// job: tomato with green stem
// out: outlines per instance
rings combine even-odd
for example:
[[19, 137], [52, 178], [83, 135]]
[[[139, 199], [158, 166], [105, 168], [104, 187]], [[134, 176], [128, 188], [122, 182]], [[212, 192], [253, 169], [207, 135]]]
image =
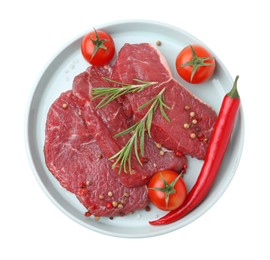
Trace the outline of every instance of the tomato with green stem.
[[190, 45], [181, 50], [176, 59], [176, 69], [179, 75], [186, 81], [190, 83], [197, 84], [202, 83], [210, 79], [215, 71], [216, 64], [214, 58], [208, 50], [202, 46], [198, 45]]
[[186, 186], [183, 180], [182, 175], [170, 170], [164, 170], [154, 174], [148, 184], [148, 194], [151, 202], [158, 208], [162, 210], [169, 211], [177, 208], [183, 204], [187, 195], [187, 191]]
[[110, 34], [101, 30], [95, 30], [94, 28], [94, 31], [92, 31], [85, 35], [82, 40], [81, 45], [81, 50], [82, 54], [86, 61], [90, 63], [91, 65], [102, 66], [107, 64], [113, 59], [115, 52], [115, 45], [113, 40]]

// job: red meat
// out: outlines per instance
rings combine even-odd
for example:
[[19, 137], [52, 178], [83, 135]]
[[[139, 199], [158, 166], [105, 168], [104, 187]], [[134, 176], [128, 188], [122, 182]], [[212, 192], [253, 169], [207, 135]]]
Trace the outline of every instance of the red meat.
[[110, 216], [125, 215], [139, 209], [146, 208], [148, 201], [147, 187], [143, 186], [134, 188], [127, 188], [120, 183], [118, 178], [112, 170], [108, 161], [101, 151], [96, 141], [90, 133], [86, 126], [85, 122], [81, 116], [81, 112], [76, 103], [72, 91], [67, 91], [60, 96], [52, 105], [48, 113], [46, 125], [46, 137], [44, 149], [45, 160], [48, 168], [55, 177], [65, 189], [75, 194], [90, 213], [96, 216]]
[[118, 58], [114, 67], [114, 79], [127, 83], [132, 83], [134, 79], [139, 79], [145, 81], [159, 82], [154, 86], [152, 86], [138, 93], [126, 95], [130, 108], [133, 113], [133, 119], [135, 122], [139, 120], [144, 116], [146, 109], [142, 110], [137, 110], [141, 105], [155, 96], [165, 87], [164, 97], [164, 101], [170, 108], [165, 111], [170, 119], [170, 123], [166, 121], [158, 110], [155, 114], [152, 124], [151, 133], [154, 140], [169, 149], [181, 151], [185, 154], [200, 159], [204, 159], [212, 133], [214, 124], [216, 120], [216, 112], [208, 105], [196, 97], [189, 91], [175, 80], [172, 75], [165, 59], [162, 55], [156, 48], [149, 44], [125, 44], [118, 54]]
[[[77, 98], [82, 110], [82, 115], [86, 122], [89, 130], [99, 145], [104, 155], [109, 158], [118, 152], [128, 141], [131, 136], [128, 134], [114, 139], [114, 135], [127, 129], [133, 123], [132, 119], [127, 116], [121, 103], [116, 100], [111, 102], [103, 108], [96, 109], [96, 105], [99, 103], [100, 99], [90, 100], [91, 87], [110, 87], [111, 83], [103, 79], [103, 77], [111, 78], [111, 68], [107, 67], [99, 67], [91, 66], [86, 71], [75, 77], [73, 84], [73, 91]], [[133, 187], [143, 185], [147, 183], [153, 174], [160, 170], [169, 169], [177, 171], [181, 171], [187, 162], [186, 158], [177, 156], [171, 150], [167, 150], [163, 153], [157, 146], [155, 142], [146, 135], [145, 142], [145, 154], [142, 160], [143, 164], [141, 165], [137, 160], [133, 152], [131, 161], [132, 167], [132, 174], [123, 171], [119, 173], [119, 169], [117, 166], [114, 170], [119, 178], [121, 183], [128, 187]], [[110, 161], [111, 166], [114, 161]]]

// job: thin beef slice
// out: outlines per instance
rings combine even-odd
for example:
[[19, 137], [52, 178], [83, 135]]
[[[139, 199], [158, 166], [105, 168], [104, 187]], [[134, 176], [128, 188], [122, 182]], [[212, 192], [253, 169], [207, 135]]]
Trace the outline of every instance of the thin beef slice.
[[[81, 115], [81, 112], [71, 91], [67, 91], [60, 96], [51, 106], [48, 113], [46, 125], [46, 138], [44, 148], [44, 152], [46, 164], [49, 170], [65, 189], [75, 194], [88, 211], [95, 216], [110, 216], [125, 215], [135, 211], [146, 207], [148, 202], [148, 196], [146, 187], [144, 186], [133, 188], [128, 188], [121, 184], [118, 178], [112, 170], [107, 158], [103, 155], [96, 141], [92, 136], [87, 127]], [[121, 203], [122, 207], [107, 207], [111, 203]]]
[[141, 44], [125, 44], [120, 51], [114, 69], [114, 79], [126, 83], [132, 83], [134, 78], [139, 80], [157, 82], [157, 84], [146, 89], [138, 93], [130, 94], [126, 95], [131, 107], [133, 114], [133, 119], [135, 122], [141, 119], [148, 109], [137, 110], [140, 106], [158, 94], [165, 87], [164, 97], [164, 101], [171, 108], [165, 110], [170, 120], [168, 123], [157, 109], [152, 123], [151, 134], [154, 140], [169, 149], [182, 152], [187, 155], [201, 159], [205, 158], [206, 153], [216, 119], [216, 112], [208, 105], [198, 98], [194, 96], [191, 92], [181, 85], [174, 79], [165, 59], [161, 53], [153, 46], [147, 43]]

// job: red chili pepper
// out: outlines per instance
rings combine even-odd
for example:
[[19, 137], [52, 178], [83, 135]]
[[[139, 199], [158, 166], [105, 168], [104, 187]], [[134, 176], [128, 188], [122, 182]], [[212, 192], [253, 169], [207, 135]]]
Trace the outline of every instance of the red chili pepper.
[[85, 217], [90, 217], [91, 215], [92, 214], [88, 211], [87, 210], [84, 214]]
[[110, 202], [109, 201], [106, 205], [106, 206], [108, 209], [112, 209], [113, 208], [113, 204]]
[[166, 215], [157, 220], [148, 222], [153, 225], [157, 225], [168, 224], [178, 220], [183, 217], [199, 205], [206, 196], [212, 186], [217, 175], [225, 153], [229, 142], [236, 118], [240, 105], [240, 98], [237, 89], [237, 85], [238, 75], [234, 82], [232, 90], [224, 97], [217, 119], [215, 125], [210, 141], [209, 146], [204, 163], [198, 178], [195, 184], [189, 193], [185, 201], [179, 208], [174, 210], [170, 212]]

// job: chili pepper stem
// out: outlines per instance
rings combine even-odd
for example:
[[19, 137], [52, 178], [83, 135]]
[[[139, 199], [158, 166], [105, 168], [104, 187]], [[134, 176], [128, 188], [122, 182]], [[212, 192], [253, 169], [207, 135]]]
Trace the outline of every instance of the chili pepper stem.
[[233, 86], [231, 90], [227, 95], [232, 98], [239, 98], [239, 94], [237, 88], [237, 83], [239, 76], [237, 75], [234, 82]]

